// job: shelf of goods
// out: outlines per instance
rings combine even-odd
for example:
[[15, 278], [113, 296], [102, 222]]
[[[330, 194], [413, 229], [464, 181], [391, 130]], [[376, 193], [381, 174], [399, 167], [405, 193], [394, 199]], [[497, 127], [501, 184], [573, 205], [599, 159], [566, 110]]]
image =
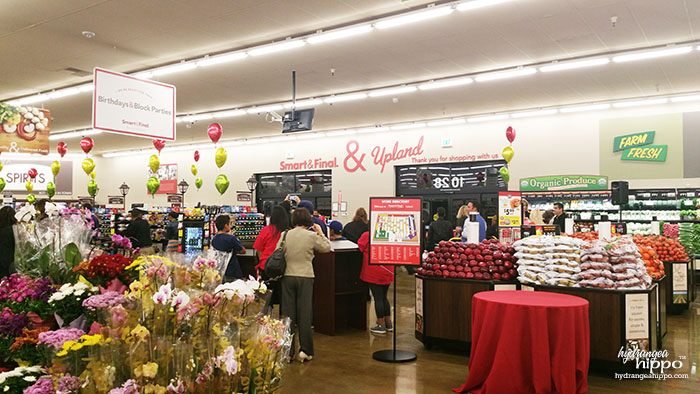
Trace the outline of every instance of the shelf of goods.
[[[641, 346], [650, 349], [658, 349], [666, 332], [666, 303], [669, 286], [667, 277], [663, 275], [663, 264], [645, 248], [639, 248], [629, 235], [607, 243], [596, 241], [590, 242], [571, 237], [547, 236], [534, 236], [516, 242], [511, 246], [487, 242], [477, 246], [483, 256], [485, 248], [505, 248], [505, 252], [515, 251], [509, 256], [518, 260], [512, 264], [516, 267], [518, 282], [510, 283], [491, 280], [462, 279], [451, 277], [449, 267], [447, 276], [431, 274], [427, 268], [434, 267], [434, 259], [445, 259], [445, 248], [449, 249], [449, 243], [439, 246], [427, 256], [416, 278], [416, 295], [415, 336], [428, 348], [437, 343], [445, 342], [467, 350], [471, 341], [471, 301], [474, 294], [482, 291], [514, 289], [567, 293], [587, 299], [590, 304], [591, 359], [602, 364], [619, 362], [617, 355], [621, 347]], [[471, 256], [461, 270], [471, 265]], [[481, 272], [478, 259], [474, 258], [477, 262], [476, 268]], [[448, 256], [453, 261], [453, 252]], [[456, 253], [461, 263], [461, 254]], [[487, 264], [485, 269], [493, 271]]]
[[234, 233], [242, 243], [252, 245], [262, 229], [266, 224], [265, 216], [260, 213], [232, 213], [233, 224], [232, 227]]

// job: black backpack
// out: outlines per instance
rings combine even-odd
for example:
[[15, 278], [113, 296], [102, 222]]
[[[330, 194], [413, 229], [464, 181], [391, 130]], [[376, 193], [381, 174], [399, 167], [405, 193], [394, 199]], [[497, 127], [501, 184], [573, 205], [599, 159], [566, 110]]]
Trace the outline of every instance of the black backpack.
[[264, 272], [267, 277], [271, 280], [275, 280], [280, 278], [284, 275], [286, 268], [285, 250], [284, 249], [286, 239], [287, 231], [285, 231], [283, 235], [282, 241], [279, 246], [268, 258], [265, 264]]

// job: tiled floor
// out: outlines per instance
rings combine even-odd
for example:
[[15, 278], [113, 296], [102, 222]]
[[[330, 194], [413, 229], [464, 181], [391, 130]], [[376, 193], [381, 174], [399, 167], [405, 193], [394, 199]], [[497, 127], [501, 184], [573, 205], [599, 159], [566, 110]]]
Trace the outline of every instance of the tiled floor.
[[[374, 394], [403, 393], [450, 393], [451, 388], [460, 386], [466, 379], [468, 372], [468, 354], [453, 351], [449, 349], [436, 347], [428, 352], [414, 336], [414, 283], [412, 278], [403, 272], [398, 279], [398, 348], [415, 352], [418, 356], [417, 361], [404, 364], [391, 364], [374, 361], [371, 356], [374, 351], [391, 348], [392, 335], [376, 335], [355, 330], [346, 331], [332, 337], [320, 334], [314, 334], [315, 356], [313, 361], [302, 364], [298, 362], [290, 364], [285, 374], [281, 392], [285, 394], [308, 393], [370, 393]], [[695, 369], [700, 362], [700, 304], [696, 303], [680, 316], [668, 316], [668, 335], [663, 347], [668, 349], [671, 359], [685, 355], [684, 369], [679, 373], [689, 373], [689, 379], [660, 381], [618, 380], [613, 379], [614, 370], [606, 374], [590, 374], [588, 380], [589, 393], [700, 393], [700, 376]], [[373, 306], [370, 306], [370, 319], [374, 319]]]

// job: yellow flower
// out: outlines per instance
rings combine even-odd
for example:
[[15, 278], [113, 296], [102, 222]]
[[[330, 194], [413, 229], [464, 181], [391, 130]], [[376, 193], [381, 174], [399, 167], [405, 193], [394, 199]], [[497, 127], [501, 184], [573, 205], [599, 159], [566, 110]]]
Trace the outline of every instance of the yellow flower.
[[125, 270], [130, 270], [128, 269], [136, 268], [138, 269], [142, 263], [144, 259], [143, 257], [139, 257], [139, 258], [133, 261], [130, 265], [125, 268]]
[[83, 345], [86, 346], [93, 346], [97, 344], [101, 341], [103, 340], [103, 336], [100, 334], [96, 334], [94, 335], [85, 335], [81, 336], [81, 340], [83, 341]]
[[133, 329], [132, 329], [130, 333], [132, 337], [141, 341], [144, 341], [150, 334], [147, 328], [139, 324]]
[[67, 351], [66, 350], [62, 350], [56, 354], [58, 358], [59, 357], [62, 357], [66, 355], [67, 355]]
[[166, 392], [166, 388], [162, 386], [158, 385], [149, 384], [144, 387], [144, 393], [147, 394], [165, 394]]
[[75, 351], [77, 351], [81, 349], [84, 345], [81, 343], [75, 343], [70, 349], [70, 350]]
[[134, 369], [134, 374], [138, 377], [143, 376], [147, 378], [154, 378], [157, 374], [158, 368], [158, 364], [151, 362], [149, 362], [138, 367]]

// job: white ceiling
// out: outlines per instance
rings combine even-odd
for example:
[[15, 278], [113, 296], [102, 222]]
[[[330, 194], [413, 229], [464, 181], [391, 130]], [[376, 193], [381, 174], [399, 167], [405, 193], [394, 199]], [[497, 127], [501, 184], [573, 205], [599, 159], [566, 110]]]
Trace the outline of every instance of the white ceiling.
[[[290, 70], [297, 70], [297, 97], [317, 96], [546, 61], [698, 39], [700, 0], [520, 0], [468, 12], [457, 12], [444, 17], [349, 38], [202, 69], [164, 76], [160, 80], [178, 86], [178, 115], [290, 100]], [[203, 55], [260, 44], [429, 4], [423, 1], [377, 0], [214, 0], [199, 1], [79, 0], [70, 1], [4, 0], [4, 8], [13, 10], [11, 18], [3, 18], [0, 29], [0, 101], [37, 92], [90, 81], [91, 76], [77, 77], [64, 70], [71, 67], [91, 72], [96, 66], [122, 72], [129, 72]], [[520, 79], [497, 81], [399, 96], [399, 103], [393, 103], [391, 96], [317, 107], [314, 129], [327, 129], [560, 104], [700, 90], [700, 51], [670, 58], [535, 75]], [[90, 93], [49, 101], [44, 105], [52, 111], [54, 131], [87, 127], [91, 121]], [[249, 115], [224, 120], [224, 139], [280, 133], [280, 125], [266, 123], [264, 116]], [[97, 152], [148, 146], [151, 141], [138, 138], [103, 134], [94, 137]], [[206, 121], [188, 128], [178, 123], [178, 143], [206, 140]], [[89, 40], [80, 35], [83, 30], [94, 31], [98, 36]], [[619, 17], [613, 28], [611, 16]]]

